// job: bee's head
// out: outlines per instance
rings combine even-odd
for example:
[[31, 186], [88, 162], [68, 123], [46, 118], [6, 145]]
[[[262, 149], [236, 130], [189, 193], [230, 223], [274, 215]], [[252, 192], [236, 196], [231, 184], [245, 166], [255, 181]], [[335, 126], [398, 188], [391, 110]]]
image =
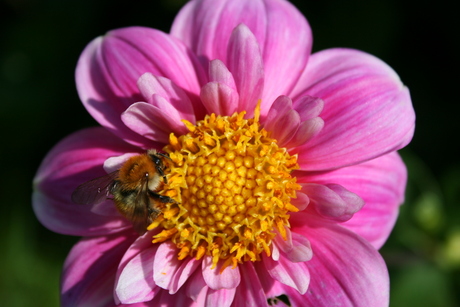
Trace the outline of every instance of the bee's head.
[[155, 152], [157, 151], [151, 150], [153, 151], [149, 151], [148, 154], [152, 160], [157, 171], [159, 176], [161, 176], [163, 179], [164, 183], [167, 183], [167, 179], [164, 173], [165, 166], [162, 158], [165, 157], [169, 159], [169, 157], [163, 154], [159, 153]]

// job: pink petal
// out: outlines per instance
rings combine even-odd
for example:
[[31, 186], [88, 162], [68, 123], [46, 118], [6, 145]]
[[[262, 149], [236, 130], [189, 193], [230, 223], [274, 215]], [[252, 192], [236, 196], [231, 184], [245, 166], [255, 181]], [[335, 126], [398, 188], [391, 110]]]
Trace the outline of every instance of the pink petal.
[[91, 115], [102, 125], [122, 138], [136, 145], [144, 146], [146, 141], [127, 128], [121, 121], [120, 116], [132, 103], [143, 100], [136, 83], [140, 76], [147, 72], [170, 79], [181, 88], [187, 92], [192, 103], [196, 114], [203, 116], [203, 109], [198, 97], [200, 86], [200, 80], [204, 80], [204, 73], [198, 64], [197, 60], [180, 41], [154, 29], [138, 27], [133, 27], [115, 30], [108, 33], [103, 37], [97, 38], [90, 43], [83, 52], [79, 60], [76, 71], [76, 79], [78, 92], [81, 100]]
[[271, 137], [275, 139], [279, 142], [280, 146], [284, 146], [296, 133], [300, 124], [300, 117], [298, 113], [292, 109], [292, 101], [289, 97], [281, 95], [273, 103], [266, 117], [265, 122], [264, 129], [271, 132]]
[[286, 285], [295, 289], [300, 293], [303, 294], [307, 291], [309, 284], [310, 278], [310, 274], [304, 262], [292, 262], [286, 258], [281, 254], [277, 262], [272, 259], [272, 258], [264, 256], [263, 258], [263, 262], [267, 271], [268, 271], [272, 278]]
[[[121, 304], [115, 305], [118, 307], [148, 307], [152, 306], [151, 303], [152, 302], [139, 302], [141, 303], [125, 304]], [[107, 307], [111, 307], [114, 305], [111, 305]]]
[[193, 258], [186, 258], [188, 259], [184, 259], [174, 275], [171, 283], [169, 289], [170, 294], [175, 294], [196, 270], [200, 265], [201, 263], [202, 262]]
[[325, 122], [323, 130], [313, 139], [296, 150], [299, 155], [299, 163], [304, 170], [326, 170], [354, 164], [374, 158], [401, 148], [408, 144], [413, 135], [415, 116], [408, 89], [403, 85], [394, 71], [379, 59], [360, 51], [345, 49], [330, 49], [314, 54], [310, 59], [308, 65], [291, 96], [294, 101], [305, 95], [309, 95], [323, 99], [325, 104], [320, 116]]
[[123, 123], [133, 131], [146, 138], [153, 141], [147, 148], [153, 147], [153, 144], [161, 144], [163, 145], [169, 143], [169, 135], [173, 132], [177, 135], [181, 135], [189, 132], [181, 120], [180, 114], [163, 98], [157, 95], [153, 95], [152, 99], [157, 101], [161, 100], [164, 107], [160, 108], [157, 107], [144, 102], [138, 102], [131, 105], [121, 116]]
[[315, 182], [321, 184], [328, 182], [333, 182], [341, 185], [360, 196], [365, 202], [365, 206], [343, 225], [357, 233], [373, 244], [375, 248], [380, 248], [388, 237], [394, 225], [398, 212], [399, 205], [403, 203], [407, 177], [407, 171], [404, 163], [396, 152], [395, 152], [361, 164], [323, 173], [302, 173], [302, 175], [297, 177], [298, 181], [305, 182]]
[[[165, 111], [165, 113], [177, 113], [180, 119], [185, 119], [195, 124], [196, 120], [192, 104], [186, 93], [171, 80], [160, 76], [155, 76], [150, 73], [144, 73], [139, 79], [137, 83], [140, 91], [146, 100], [149, 103], [161, 109], [168, 107], [173, 111]], [[167, 104], [162, 103], [158, 103], [158, 100], [151, 99], [153, 95], [158, 95], [168, 102]]]
[[293, 106], [291, 99], [287, 96], [281, 95], [274, 102], [268, 112], [265, 122], [264, 129], [271, 132], [271, 137], [277, 140], [280, 146], [288, 148], [292, 148], [306, 143], [309, 139], [318, 134], [324, 125], [323, 119], [317, 117], [321, 109], [321, 100], [316, 98], [307, 96], [308, 99], [305, 98], [301, 100], [302, 104], [297, 106], [301, 113], [298, 112]]
[[201, 261], [185, 261], [177, 259], [178, 249], [172, 242], [161, 243], [155, 258], [154, 265], [154, 274], [153, 276], [156, 284], [164, 289], [168, 289], [170, 294], [174, 294], [201, 263]]
[[284, 254], [291, 252], [293, 248], [292, 237], [292, 233], [288, 227], [284, 227], [286, 232], [286, 240], [283, 239], [277, 230], [275, 230], [276, 234], [278, 234], [274, 237], [273, 244], [273, 250], [277, 250], [276, 252], [272, 254], [272, 259], [278, 262], [280, 254], [279, 253], [280, 251]]
[[235, 287], [231, 289], [221, 289], [217, 290], [209, 289], [206, 296], [206, 302], [205, 306], [208, 307], [214, 307], [219, 306], [226, 307], [231, 305], [235, 296], [236, 291]]
[[126, 304], [150, 301], [160, 290], [153, 279], [153, 274], [154, 258], [157, 251], [157, 247], [152, 245], [152, 246], [141, 251], [126, 264], [118, 277], [115, 289], [116, 295], [119, 301]]
[[324, 121], [319, 117], [311, 119], [301, 122], [297, 131], [289, 141], [285, 145], [286, 148], [292, 148], [296, 147], [301, 146], [314, 137], [320, 133], [324, 126]]
[[114, 306], [113, 290], [114, 280], [118, 264], [125, 251], [137, 236], [133, 233], [129, 232], [124, 232], [119, 234], [102, 237], [93, 237], [82, 239], [73, 247], [64, 264], [62, 276], [61, 293], [61, 304], [64, 306]]
[[205, 1], [193, 1], [184, 6], [178, 14], [175, 19], [171, 29], [171, 35], [178, 37], [200, 57], [204, 57], [206, 62], [217, 58], [224, 61], [227, 59], [226, 48], [232, 32], [239, 24], [246, 24], [258, 39], [260, 45], [263, 46], [266, 34], [266, 14], [263, 1]]
[[228, 67], [234, 77], [236, 86], [240, 97], [238, 111], [247, 111], [247, 117], [251, 116], [259, 99], [261, 99], [262, 95], [264, 80], [264, 71], [262, 59], [258, 43], [253, 33], [244, 24], [240, 24], [233, 30], [228, 44], [227, 59]]
[[[263, 53], [265, 72], [265, 90], [264, 101], [270, 102], [281, 93], [287, 93], [293, 88], [306, 65], [311, 51], [312, 41], [312, 37], [311, 30], [307, 21], [303, 15], [288, 1], [270, 0], [266, 0], [264, 4], [267, 11], [267, 35], [263, 49]], [[264, 115], [264, 109], [268, 111], [268, 103], [266, 108], [261, 108]], [[282, 59], [282, 65], [280, 65], [280, 59]]]
[[[167, 290], [162, 290], [152, 301], [148, 302], [148, 306], [151, 307], [153, 306], [156, 307], [183, 306], [192, 307], [204, 306], [195, 303], [188, 297], [186, 296], [184, 291], [179, 291], [177, 294], [173, 295], [169, 294]], [[127, 306], [125, 307], [129, 307], [131, 306]]]
[[135, 153], [126, 153], [119, 156], [110, 157], [104, 161], [103, 167], [106, 173], [110, 173], [115, 171], [121, 168], [124, 163], [131, 157], [140, 154], [137, 152]]
[[324, 101], [319, 98], [315, 97], [308, 96], [304, 96], [296, 100], [293, 107], [298, 113], [302, 122], [301, 123], [296, 133], [285, 147], [291, 148], [303, 145], [309, 140], [317, 135], [321, 131], [324, 126], [324, 120], [319, 117], [323, 109], [324, 105]]
[[302, 121], [308, 120], [320, 116], [321, 113], [324, 107], [324, 101], [319, 98], [310, 96], [306, 95], [308, 96], [303, 96], [299, 98], [294, 102], [293, 107], [299, 114]]
[[230, 289], [235, 288], [239, 285], [241, 276], [238, 268], [227, 267], [221, 272], [220, 272], [223, 262], [223, 261], [218, 262], [217, 266], [213, 269], [211, 269], [212, 265], [212, 258], [209, 256], [205, 256], [202, 265], [202, 269], [203, 277], [206, 283], [210, 288], [215, 290], [222, 289]]
[[[288, 240], [284, 241], [280, 235], [276, 235], [274, 242], [280, 249], [282, 251], [282, 255], [287, 259], [292, 262], [302, 262], [309, 261], [313, 255], [310, 242], [307, 238], [297, 233], [289, 232]], [[279, 259], [272, 258], [274, 261]]]
[[278, 247], [278, 244], [272, 244], [271, 247], [271, 258], [276, 261], [278, 261], [280, 256], [280, 251]]
[[264, 63], [265, 77], [265, 85], [262, 108], [262, 114], [266, 114], [271, 104], [280, 93], [288, 93], [293, 87], [306, 65], [312, 44], [311, 30], [303, 15], [288, 1], [272, 0], [257, 0], [253, 1], [239, 0], [223, 1], [206, 0], [188, 2], [176, 17], [171, 30], [172, 35], [178, 37], [198, 55], [207, 61], [217, 59], [224, 61], [227, 59], [226, 49], [232, 30], [240, 24], [245, 24], [255, 36], [260, 47]]
[[245, 273], [242, 275], [241, 282], [240, 286], [236, 288], [236, 293], [235, 297], [233, 301], [233, 306], [268, 306], [266, 297], [261, 283], [260, 278], [255, 269], [252, 262], [244, 262], [243, 264], [239, 264], [240, 270]]
[[[152, 245], [152, 236], [161, 231], [156, 229], [148, 232], [137, 238], [132, 245], [128, 248], [119, 262], [114, 285], [114, 293], [115, 303], [119, 304], [122, 301], [128, 301], [133, 300], [138, 302], [143, 300], [147, 301], [157, 294], [160, 288], [155, 286], [153, 279], [153, 260], [158, 247], [158, 245]], [[130, 279], [130, 275], [136, 276], [135, 283], [132, 283]], [[148, 271], [148, 274], [144, 274], [144, 270]], [[143, 275], [146, 280], [141, 280]], [[139, 288], [136, 287], [137, 284]]]
[[279, 143], [281, 147], [287, 147], [291, 140], [297, 133], [298, 129], [301, 124], [299, 114], [293, 110], [288, 111], [283, 117], [278, 119], [276, 123], [277, 127], [270, 131], [274, 132], [272, 135]]
[[210, 82], [203, 87], [201, 91], [201, 98], [204, 105], [209, 113], [214, 113], [218, 115], [225, 115], [229, 116], [236, 112], [238, 107], [239, 100], [239, 96], [237, 91], [230, 87], [225, 84], [217, 82]]
[[[103, 128], [90, 128], [74, 133], [57, 144], [47, 155], [43, 161], [34, 179], [33, 207], [39, 221], [51, 230], [60, 233], [80, 236], [91, 235], [102, 235], [117, 232], [132, 226], [128, 221], [115, 211], [110, 211], [116, 215], [111, 216], [107, 214], [101, 215], [92, 211], [92, 205], [78, 205], [71, 202], [71, 194], [80, 184], [106, 174], [102, 166], [105, 160], [112, 156], [118, 156], [126, 152], [138, 151], [138, 148], [128, 145]], [[113, 206], [113, 201], [107, 201], [107, 206]]]
[[275, 297], [286, 293], [285, 288], [292, 288], [281, 283], [272, 278], [262, 261], [251, 263], [254, 268], [261, 286], [262, 286], [263, 291], [266, 298]]
[[218, 82], [222, 84], [224, 84], [231, 88], [235, 90], [237, 89], [233, 76], [223, 62], [217, 59], [210, 61], [209, 66], [209, 80], [212, 82]]
[[301, 192], [302, 191], [297, 191], [296, 196], [298, 198], [293, 198], [291, 199], [291, 203], [299, 209], [299, 211], [302, 211], [306, 209], [310, 201], [307, 195]]
[[209, 289], [203, 277], [203, 274], [198, 270], [196, 270], [189, 279], [186, 284], [185, 289], [186, 296], [191, 298], [193, 301], [198, 302], [202, 302], [199, 306], [203, 306], [206, 299], [206, 295]]
[[[365, 240], [358, 235], [338, 225], [319, 221], [304, 213], [296, 213], [291, 216], [292, 231], [303, 234], [309, 238], [314, 252], [314, 257], [309, 261], [305, 263], [310, 273], [310, 285], [306, 294], [300, 297], [297, 292], [287, 288], [288, 295], [294, 306], [383, 306], [389, 306], [389, 278], [387, 268], [380, 254]], [[309, 223], [304, 223], [307, 218]]]
[[[308, 195], [310, 202], [309, 208], [315, 209], [318, 214], [324, 218], [342, 222], [348, 220], [363, 207], [364, 201], [356, 194], [335, 183], [325, 185], [312, 183], [302, 184], [302, 192]], [[300, 179], [298, 178], [300, 183]]]
[[276, 122], [278, 118], [282, 117], [294, 108], [293, 107], [292, 101], [289, 97], [284, 95], [280, 95], [273, 103], [265, 119], [265, 123], [264, 127], [269, 131], [274, 130], [276, 130], [272, 128], [276, 127]]

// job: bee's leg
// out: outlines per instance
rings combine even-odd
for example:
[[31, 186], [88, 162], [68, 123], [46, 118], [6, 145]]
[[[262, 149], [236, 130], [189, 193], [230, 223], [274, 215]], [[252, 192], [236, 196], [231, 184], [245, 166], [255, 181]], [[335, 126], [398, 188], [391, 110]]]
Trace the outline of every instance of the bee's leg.
[[157, 208], [153, 208], [149, 207], [148, 210], [149, 217], [150, 216], [154, 216], [154, 217], [158, 216], [158, 215], [161, 211], [158, 209]]
[[167, 196], [161, 195], [157, 193], [153, 192], [149, 190], [149, 196], [158, 200], [162, 203], [175, 203], [175, 200]]

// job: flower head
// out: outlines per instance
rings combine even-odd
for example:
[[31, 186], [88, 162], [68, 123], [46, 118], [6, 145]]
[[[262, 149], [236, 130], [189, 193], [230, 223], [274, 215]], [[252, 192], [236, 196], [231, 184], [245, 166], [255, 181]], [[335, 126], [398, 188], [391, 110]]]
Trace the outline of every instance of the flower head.
[[[76, 74], [78, 93], [87, 110], [103, 126], [80, 131], [62, 140], [45, 158], [35, 178], [34, 209], [41, 222], [53, 231], [85, 237], [71, 250], [65, 264], [62, 282], [62, 303], [69, 306], [80, 305], [103, 306], [130, 304], [185, 306], [262, 306], [282, 295], [294, 306], [313, 305], [384, 306], [388, 304], [388, 275], [385, 264], [378, 252], [393, 227], [405, 190], [406, 168], [396, 152], [412, 139], [415, 118], [408, 90], [393, 70], [377, 58], [357, 50], [331, 49], [310, 55], [312, 40], [308, 22], [291, 4], [283, 0], [192, 0], [179, 12], [169, 35], [153, 29], [137, 27], [118, 29], [92, 41], [83, 52], [78, 63]], [[143, 234], [134, 231], [132, 221], [118, 211], [111, 198], [86, 206], [71, 203], [71, 194], [79, 184], [122, 168], [132, 157], [154, 148], [165, 156], [164, 182], [146, 185], [133, 204], [150, 204], [160, 212], [151, 219]], [[116, 184], [106, 190], [114, 194]]]

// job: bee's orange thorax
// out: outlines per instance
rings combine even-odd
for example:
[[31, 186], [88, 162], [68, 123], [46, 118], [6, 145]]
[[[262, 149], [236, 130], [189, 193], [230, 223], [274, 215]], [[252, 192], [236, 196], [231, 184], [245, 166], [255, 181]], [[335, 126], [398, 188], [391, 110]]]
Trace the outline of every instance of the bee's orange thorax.
[[144, 155], [133, 156], [123, 164], [119, 171], [119, 181], [123, 184], [122, 189], [127, 190], [134, 190], [138, 189], [141, 184], [150, 178], [152, 178], [156, 175], [156, 171], [155, 167], [150, 158], [147, 154], [142, 154]]

